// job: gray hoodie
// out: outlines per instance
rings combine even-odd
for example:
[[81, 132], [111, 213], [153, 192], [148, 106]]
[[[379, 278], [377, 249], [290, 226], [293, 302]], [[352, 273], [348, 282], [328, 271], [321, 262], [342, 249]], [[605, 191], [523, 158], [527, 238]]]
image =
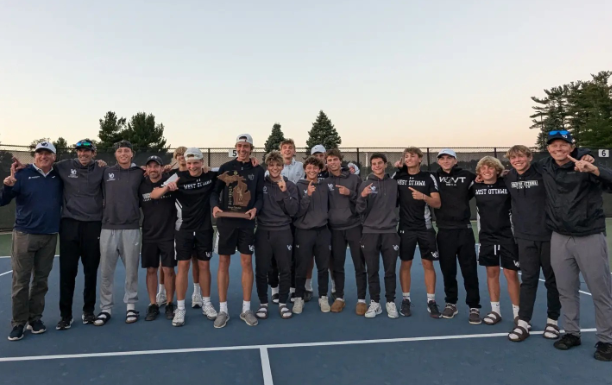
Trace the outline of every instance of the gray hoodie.
[[78, 159], [68, 159], [56, 163], [54, 167], [63, 183], [63, 205], [62, 218], [68, 218], [80, 221], [102, 221], [103, 200], [102, 184], [104, 169], [97, 164], [94, 160], [84, 167]]
[[297, 188], [287, 177], [283, 177], [287, 186], [287, 190], [283, 193], [279, 188], [277, 183], [271, 180], [267, 175], [264, 180], [263, 195], [263, 206], [261, 211], [257, 216], [257, 226], [259, 228], [271, 231], [286, 230], [290, 229], [290, 225], [295, 215], [298, 211], [299, 204]]
[[138, 229], [140, 220], [139, 197], [138, 195], [139, 187], [143, 179], [143, 170], [134, 165], [127, 169], [123, 169], [118, 164], [104, 169], [103, 187], [104, 197], [104, 207], [102, 223], [102, 229]]
[[[357, 198], [359, 194], [359, 188], [361, 183], [361, 179], [357, 175], [351, 174], [348, 169], [342, 169], [339, 176], [335, 176], [331, 173], [323, 182], [330, 191], [329, 210], [328, 217], [330, 228], [336, 230], [346, 230], [360, 225], [360, 217], [355, 208]], [[350, 195], [346, 196], [339, 193], [338, 185], [344, 186], [350, 191]]]
[[299, 201], [299, 209], [294, 222], [295, 227], [301, 229], [312, 229], [322, 227], [327, 225], [328, 218], [329, 196], [329, 188], [320, 180], [315, 183], [315, 190], [311, 196], [308, 196], [307, 192], [310, 182], [305, 179], [298, 181], [297, 186]]
[[[373, 174], [370, 174], [366, 180], [362, 182], [359, 191], [359, 195], [357, 199], [356, 210], [362, 215], [363, 233], [393, 233], [397, 231], [397, 217], [396, 208], [398, 200], [398, 192], [397, 181], [391, 178], [386, 173], [381, 180]], [[365, 198], [361, 197], [361, 192], [372, 183], [372, 193]]]

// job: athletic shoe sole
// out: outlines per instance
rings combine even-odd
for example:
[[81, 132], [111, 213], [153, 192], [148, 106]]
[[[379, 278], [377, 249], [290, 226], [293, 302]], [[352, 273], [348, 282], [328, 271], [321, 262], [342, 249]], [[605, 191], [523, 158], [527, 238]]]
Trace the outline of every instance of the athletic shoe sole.
[[34, 331], [31, 325], [28, 325], [27, 328], [28, 332], [29, 331], [33, 334], [41, 334], [46, 332], [46, 329], [43, 329], [38, 331]]
[[[365, 317], [366, 318], [374, 318], [378, 315], [382, 314], [382, 310], [380, 307], [374, 314], [366, 312]], [[369, 314], [371, 315], [368, 315]]]
[[9, 335], [8, 340], [11, 341], [16, 341], [20, 340], [24, 338], [24, 335], [19, 336], [21, 337], [10, 337]]
[[441, 317], [445, 319], [451, 319], [455, 317], [458, 313], [458, 310], [455, 310], [451, 316], [446, 316], [442, 314]]
[[65, 330], [70, 329], [73, 322], [73, 320], [71, 320], [69, 324], [67, 326], [63, 327], [56, 326], [56, 330]]
[[478, 325], [482, 323], [482, 320], [480, 320], [476, 322], [474, 321], [469, 321], [469, 324], [476, 325]]
[[229, 321], [229, 317], [228, 317], [223, 324], [220, 325], [214, 324], [214, 328], [215, 328], [219, 329], [224, 327], [226, 326], [228, 321]]

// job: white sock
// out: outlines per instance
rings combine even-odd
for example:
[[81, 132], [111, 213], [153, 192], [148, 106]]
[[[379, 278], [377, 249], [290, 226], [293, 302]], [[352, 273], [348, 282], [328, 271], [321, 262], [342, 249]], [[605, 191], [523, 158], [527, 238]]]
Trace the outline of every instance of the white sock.
[[292, 287], [290, 287], [290, 294], [296, 293], [295, 292], [296, 289]]
[[211, 298], [209, 297], [203, 297], [203, 303], [206, 304], [211, 302]]
[[491, 302], [491, 311], [496, 313], [500, 315], [501, 315], [500, 304], [500, 302]]
[[513, 312], [513, 316], [514, 318], [518, 317], [519, 310], [519, 306], [513, 305], [512, 306]]
[[271, 290], [272, 295], [279, 294], [279, 287], [272, 287]]
[[312, 279], [306, 279], [305, 288], [305, 290], [309, 291], [313, 291], [312, 284]]
[[403, 299], [406, 300], [410, 300], [410, 292], [403, 292], [402, 295]]
[[130, 310], [135, 310], [135, 304], [127, 304], [127, 308], [128, 312]]
[[358, 299], [358, 303], [364, 303], [365, 305], [366, 301], [365, 299], [364, 299]]
[[194, 283], [194, 294], [201, 294], [201, 289], [199, 283]]
[[185, 300], [178, 300], [177, 303], [178, 309], [184, 310], [185, 308]]
[[336, 300], [338, 300], [344, 302], [344, 299], [342, 298], [337, 297]]
[[427, 293], [427, 301], [428, 303], [434, 301], [435, 301], [435, 293], [433, 294]]
[[547, 318], [547, 324], [551, 324], [559, 326], [558, 325], [558, 321], [556, 320], [552, 320], [554, 319]]
[[242, 310], [243, 313], [250, 310], [250, 301], [243, 301]]
[[165, 285], [161, 285], [161, 283], [158, 288], [158, 293], [161, 293], [166, 294], [166, 292]]
[[331, 283], [331, 292], [334, 293], [336, 292], [336, 285], [334, 280], [332, 278]]
[[220, 312], [225, 312], [223, 313], [229, 314], [228, 311], [228, 307], [227, 302], [220, 302]]
[[[511, 332], [515, 334], [510, 334], [509, 337], [510, 338], [515, 341], [519, 339], [519, 335], [520, 337], [523, 333], [523, 331], [515, 328], [516, 329]], [[519, 319], [517, 327], [518, 326], [522, 327], [526, 330], [529, 330], [530, 326], [529, 325], [526, 321], [520, 320]]]

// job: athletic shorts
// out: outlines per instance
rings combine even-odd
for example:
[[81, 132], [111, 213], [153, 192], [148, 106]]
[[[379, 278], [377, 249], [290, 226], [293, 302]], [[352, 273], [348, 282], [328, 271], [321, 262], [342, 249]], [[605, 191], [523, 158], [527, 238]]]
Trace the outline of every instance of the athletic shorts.
[[194, 256], [199, 260], [208, 261], [212, 258], [213, 244], [213, 238], [214, 230], [195, 231], [179, 230], [175, 232], [176, 254], [176, 259], [179, 261], [191, 260], [192, 256]]
[[436, 239], [436, 234], [434, 229], [424, 230], [408, 230], [400, 229], [398, 233], [400, 237], [400, 259], [403, 261], [409, 261], [413, 260], [417, 244], [418, 244], [420, 253], [422, 259], [433, 261], [437, 261], [439, 258]]
[[145, 242], [142, 244], [141, 255], [141, 262], [142, 268], [158, 268], [160, 264], [160, 259], [162, 267], [170, 267], [172, 268], [176, 266], [174, 240], [169, 241], [153, 242]]
[[505, 269], [512, 270], [519, 270], [520, 267], [518, 255], [518, 246], [514, 243], [509, 244], [495, 245], [480, 245], [478, 249], [478, 258], [480, 266], [500, 266]]
[[225, 220], [223, 221], [217, 221], [217, 243], [216, 248], [219, 255], [233, 255], [237, 249], [240, 254], [253, 255], [255, 248], [255, 242], [254, 227], [238, 227], [230, 220]]

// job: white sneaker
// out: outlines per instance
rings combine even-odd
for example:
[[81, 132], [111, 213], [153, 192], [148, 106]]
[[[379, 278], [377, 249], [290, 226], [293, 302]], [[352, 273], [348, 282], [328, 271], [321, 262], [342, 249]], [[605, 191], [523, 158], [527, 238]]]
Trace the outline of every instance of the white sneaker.
[[321, 309], [321, 311], [325, 313], [330, 312], [330, 305], [327, 296], [324, 296], [319, 299], [319, 305]]
[[301, 298], [297, 298], [296, 296], [294, 303], [293, 304], [292, 312], [296, 314], [301, 314], [303, 310], [304, 302], [305, 301]]
[[203, 300], [201, 294], [196, 292], [194, 292], [192, 296], [191, 303], [192, 308], [201, 308], [203, 304]]
[[156, 302], [159, 307], [164, 306], [167, 304], [167, 297], [165, 292], [158, 292], [156, 296]]
[[366, 318], [373, 318], [382, 313], [382, 309], [379, 303], [375, 302], [376, 301], [371, 301], [370, 305], [365, 315]]
[[202, 307], [202, 311], [203, 315], [207, 317], [207, 319], [211, 320], [215, 320], [217, 316], [217, 311], [216, 311], [212, 302], [206, 302]]
[[394, 302], [387, 302], [386, 305], [386, 310], [389, 318], [398, 318], [399, 316], [396, 306]]
[[174, 316], [172, 323], [173, 326], [179, 327], [184, 325], [185, 323], [186, 309], [181, 309], [177, 308], [175, 311]]

